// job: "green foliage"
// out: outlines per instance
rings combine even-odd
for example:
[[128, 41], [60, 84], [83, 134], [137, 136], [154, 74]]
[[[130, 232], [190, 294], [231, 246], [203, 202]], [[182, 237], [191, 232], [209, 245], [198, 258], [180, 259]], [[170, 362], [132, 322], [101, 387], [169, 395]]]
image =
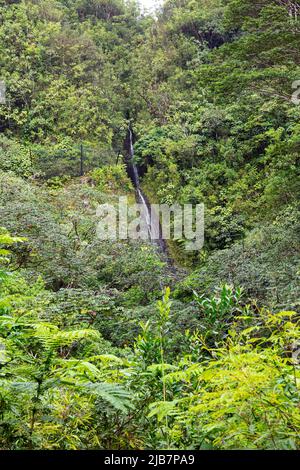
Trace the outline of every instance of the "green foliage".
[[[299, 447], [299, 411], [296, 404], [299, 399], [299, 366], [291, 356], [299, 337], [299, 326], [295, 312], [281, 312], [275, 315], [262, 311], [256, 319], [248, 312], [238, 319], [229, 336], [222, 346], [216, 349], [209, 349], [201, 336], [196, 333], [190, 338], [193, 345], [192, 354], [181, 359], [178, 365], [167, 365], [168, 372], [163, 381], [169, 391], [169, 399], [151, 404], [149, 417], [157, 417], [159, 429], [164, 427], [163, 421], [168, 418], [166, 431], [170, 445], [179, 448], [190, 446], [197, 449], [213, 448], [218, 449], [294, 449]], [[201, 349], [210, 352], [212, 359], [200, 362], [195, 359], [201, 353]], [[253, 326], [247, 327], [250, 321]]]
[[[299, 107], [291, 101], [292, 83], [299, 78], [299, 4], [288, 0], [165, 0], [155, 17], [141, 14], [136, 1], [110, 0], [27, 0], [0, 3], [0, 72], [6, 86], [6, 102], [0, 105], [0, 218], [6, 228], [0, 230], [0, 449], [299, 449], [299, 317], [294, 311], [299, 307]], [[116, 206], [120, 195], [126, 194], [133, 203], [135, 196], [123, 159], [129, 125], [133, 129], [136, 159], [142, 187], [151, 203], [205, 204], [205, 246], [201, 252], [186, 254], [184, 239], [169, 244], [165, 256], [148, 242], [98, 240], [96, 206], [107, 203]], [[189, 273], [178, 268], [175, 261], [191, 268]], [[173, 266], [167, 258], [176, 258]]]
[[219, 250], [205, 260], [200, 268], [193, 271], [188, 277], [178, 284], [176, 291], [177, 298], [186, 299], [191, 299], [193, 290], [199, 289], [203, 292], [214, 290], [216, 284], [228, 283], [237, 287], [243, 287], [244, 298], [266, 305], [275, 310], [292, 308], [298, 311], [299, 305], [299, 211], [297, 207], [293, 206], [288, 208], [276, 217], [273, 221], [260, 226], [248, 233], [244, 241], [224, 250]]
[[9, 171], [19, 176], [26, 177], [30, 176], [33, 172], [33, 164], [30, 152], [30, 150], [23, 145], [2, 135], [0, 142], [0, 171]]
[[123, 191], [124, 194], [132, 190], [132, 185], [128, 176], [126, 172], [126, 168], [124, 164], [117, 164], [115, 165], [106, 166], [97, 169], [91, 172], [91, 177], [96, 184], [100, 191], [109, 192], [114, 192]]
[[[206, 228], [205, 247], [208, 254], [217, 250], [225, 249], [244, 239], [248, 231], [275, 218], [279, 212], [293, 206], [299, 197], [298, 132], [299, 108], [291, 102], [292, 84], [299, 74], [295, 52], [299, 45], [295, 30], [299, 21], [299, 5], [285, 1], [257, 2], [230, 1], [221, 3], [217, 0], [208, 2], [165, 2], [154, 29], [147, 38], [148, 53], [144, 44], [139, 49], [140, 75], [149, 85], [138, 82], [138, 92], [147, 103], [148, 115], [141, 111], [138, 115], [136, 153], [139, 162], [148, 168], [143, 183], [147, 193], [159, 202], [204, 203], [206, 208]], [[180, 261], [185, 257], [178, 246], [174, 252]], [[194, 48], [183, 48], [192, 43]], [[199, 264], [199, 257], [193, 264]]]
[[12, 246], [12, 245], [16, 243], [20, 243], [24, 241], [25, 240], [19, 237], [13, 237], [8, 233], [6, 229], [0, 227], [0, 285], [3, 280], [7, 278], [8, 273], [3, 269], [9, 263], [10, 259], [11, 252], [8, 248]]
[[194, 292], [194, 299], [200, 311], [201, 316], [203, 316], [204, 321], [201, 327], [207, 342], [211, 341], [211, 336], [214, 340], [214, 344], [218, 344], [218, 340], [226, 335], [230, 325], [234, 320], [234, 319], [240, 312], [240, 302], [242, 294], [242, 290], [238, 288], [235, 289], [227, 285], [223, 285], [217, 295], [207, 297], [203, 294], [200, 295], [196, 292]]
[[[241, 291], [224, 285], [217, 296], [208, 298], [195, 293], [196, 304], [201, 313], [199, 330], [185, 331], [186, 349], [174, 356], [178, 339], [171, 333], [176, 323], [176, 302], [170, 300], [170, 289], [166, 289], [164, 295], [151, 319], [141, 324], [141, 329], [133, 350], [112, 348], [97, 332], [97, 319], [112, 314], [118, 303], [117, 297], [112, 303], [113, 292], [104, 292], [93, 297], [90, 292], [66, 289], [55, 293], [47, 292], [41, 280], [30, 286], [17, 273], [3, 280], [0, 298], [1, 378], [0, 386], [2, 423], [1, 446], [11, 449], [37, 448], [50, 449], [122, 448], [134, 447], [151, 448], [255, 448], [274, 449], [298, 448], [299, 418], [297, 409], [299, 373], [295, 355], [299, 338], [298, 318], [294, 312], [271, 314], [265, 310], [254, 310], [241, 304]], [[211, 336], [201, 328], [205, 324], [213, 331], [221, 322], [224, 335], [226, 321], [228, 333], [210, 348]], [[20, 241], [4, 233], [1, 239], [3, 245], [11, 245]]]
[[[98, 221], [96, 213], [97, 204], [104, 203], [118, 204], [117, 196], [104, 193], [96, 187], [69, 182], [67, 188], [53, 189], [37, 187], [31, 183], [4, 173], [0, 177], [0, 217], [6, 220], [6, 226], [10, 231], [28, 238], [22, 245], [14, 247], [12, 259], [15, 269], [22, 268], [27, 276], [34, 279], [41, 273], [47, 284], [55, 290], [65, 287], [79, 288], [95, 290], [99, 289], [99, 284], [125, 291], [135, 286], [140, 289], [140, 298], [144, 303], [147, 299], [157, 298], [164, 272], [165, 266], [152, 246], [146, 243], [135, 243], [127, 240], [115, 244], [97, 238], [96, 230]], [[123, 181], [130, 187], [128, 178], [121, 169]], [[118, 187], [120, 191], [122, 187], [118, 179]]]
[[[24, 294], [24, 281], [15, 277], [1, 288], [0, 299], [1, 377], [0, 385], [1, 405], [1, 446], [12, 449], [28, 448], [63, 449], [74, 449], [100, 446], [100, 441], [95, 426], [90, 428], [94, 418], [93, 413], [97, 400], [108, 402], [112, 408], [123, 413], [130, 407], [129, 393], [116, 383], [109, 383], [108, 370], [111, 363], [122, 364], [122, 360], [109, 355], [105, 356], [100, 354], [102, 340], [100, 335], [90, 324], [88, 328], [71, 329], [67, 327], [58, 327], [53, 323], [42, 321], [39, 317], [39, 305], [36, 301], [36, 295], [45, 295], [41, 286]], [[5, 234], [1, 236], [1, 243], [9, 245], [20, 241]], [[11, 293], [18, 291], [18, 287], [23, 290], [23, 294]]]

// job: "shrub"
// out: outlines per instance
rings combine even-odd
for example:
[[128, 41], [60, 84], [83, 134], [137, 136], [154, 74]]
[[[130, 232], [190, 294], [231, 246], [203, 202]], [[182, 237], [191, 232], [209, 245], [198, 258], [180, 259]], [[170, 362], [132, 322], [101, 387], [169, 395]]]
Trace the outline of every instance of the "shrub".
[[100, 191], [105, 191], [114, 192], [118, 191], [129, 192], [132, 190], [132, 185], [130, 180], [126, 172], [126, 168], [124, 164], [117, 164], [115, 165], [106, 166], [97, 169], [91, 172], [91, 177], [95, 182]]

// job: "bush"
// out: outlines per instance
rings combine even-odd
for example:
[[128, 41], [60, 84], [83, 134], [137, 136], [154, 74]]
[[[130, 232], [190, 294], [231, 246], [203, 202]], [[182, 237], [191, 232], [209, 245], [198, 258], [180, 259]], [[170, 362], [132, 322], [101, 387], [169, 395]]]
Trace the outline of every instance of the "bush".
[[[245, 309], [232, 328], [228, 337], [219, 348], [210, 349], [200, 332], [191, 335], [191, 354], [181, 358], [179, 362], [167, 364], [163, 362], [163, 353], [157, 355], [155, 364], [148, 367], [149, 375], [158, 373], [164, 399], [150, 405], [150, 418], [157, 417], [158, 438], [163, 429], [164, 440], [168, 442], [168, 448], [221, 449], [299, 449], [300, 413], [297, 404], [299, 400], [299, 366], [297, 357], [300, 337], [299, 318], [295, 312], [281, 312], [273, 314], [263, 310], [255, 313]], [[138, 343], [142, 346], [143, 356], [151, 349], [149, 341], [152, 345], [152, 350], [159, 345], [159, 336], [151, 337], [148, 326]], [[164, 341], [161, 345], [164, 349], [168, 337], [164, 335]], [[207, 352], [211, 355], [205, 359]]]
[[18, 141], [10, 139], [3, 135], [0, 135], [0, 170], [5, 171], [9, 171], [13, 173], [18, 176], [29, 177], [33, 172], [32, 155], [31, 157], [30, 149], [25, 147], [25, 145], [19, 143]]
[[118, 164], [114, 165], [106, 166], [97, 169], [91, 172], [91, 177], [94, 181], [100, 191], [104, 191], [113, 192], [122, 191], [125, 193], [130, 192], [133, 188], [130, 180], [127, 174], [126, 170], [126, 166], [123, 164]]

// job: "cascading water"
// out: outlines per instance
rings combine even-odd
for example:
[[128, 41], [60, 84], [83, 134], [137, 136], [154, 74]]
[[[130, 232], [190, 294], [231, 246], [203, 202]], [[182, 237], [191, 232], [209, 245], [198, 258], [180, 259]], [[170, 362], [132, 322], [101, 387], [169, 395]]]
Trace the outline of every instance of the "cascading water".
[[151, 236], [151, 213], [145, 198], [140, 188], [139, 174], [138, 171], [137, 167], [134, 161], [134, 157], [133, 136], [132, 131], [133, 130], [129, 129], [129, 133], [130, 155], [130, 160], [132, 167], [133, 181], [136, 189], [139, 202], [142, 206], [142, 214], [141, 214], [145, 221], [147, 228], [149, 236]]
[[142, 190], [141, 191], [139, 172], [137, 166], [134, 160], [133, 135], [131, 128], [129, 128], [128, 135], [128, 148], [129, 152], [128, 167], [128, 171], [133, 183], [136, 190], [137, 198], [138, 202], [142, 205], [142, 211], [141, 215], [145, 222], [148, 232], [149, 239], [165, 254], [167, 254], [167, 247], [165, 241], [161, 235], [161, 228], [158, 215], [153, 211], [151, 211], [150, 206]]
[[133, 147], [134, 139], [132, 129], [129, 127], [127, 139], [125, 144], [127, 152], [127, 156], [126, 160], [128, 173], [133, 183], [136, 190], [137, 200], [142, 206], [141, 214], [147, 228], [149, 239], [157, 248], [160, 252], [162, 259], [166, 261], [168, 268], [169, 275], [173, 276], [174, 278], [179, 279], [178, 275], [178, 271], [173, 262], [172, 258], [169, 257], [167, 245], [162, 235], [162, 230], [158, 215], [151, 209], [146, 197], [143, 193], [140, 186], [140, 177], [137, 165], [134, 160], [134, 145]]

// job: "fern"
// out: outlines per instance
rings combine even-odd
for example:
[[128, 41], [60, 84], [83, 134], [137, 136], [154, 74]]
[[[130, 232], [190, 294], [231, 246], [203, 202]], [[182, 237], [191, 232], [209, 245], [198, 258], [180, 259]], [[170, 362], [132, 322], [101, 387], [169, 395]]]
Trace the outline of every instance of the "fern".
[[114, 408], [126, 413], [129, 409], [133, 408], [131, 401], [132, 397], [129, 391], [125, 390], [124, 388], [119, 385], [115, 384], [103, 383], [100, 382], [96, 383], [83, 385], [87, 390], [106, 401], [110, 403]]
[[56, 350], [60, 347], [69, 346], [76, 342], [83, 340], [93, 340], [95, 341], [100, 339], [100, 335], [97, 331], [90, 329], [85, 329], [65, 331], [60, 331], [58, 327], [52, 324], [48, 323], [38, 323], [33, 326], [35, 332], [34, 336], [40, 341], [46, 351], [52, 351]]

